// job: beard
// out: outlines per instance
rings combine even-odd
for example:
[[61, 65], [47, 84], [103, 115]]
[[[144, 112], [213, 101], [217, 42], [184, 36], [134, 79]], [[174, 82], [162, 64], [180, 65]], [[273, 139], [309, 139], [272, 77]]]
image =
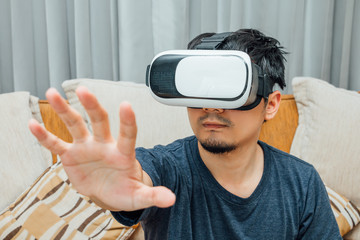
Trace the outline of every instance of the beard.
[[204, 149], [209, 152], [215, 154], [223, 154], [228, 153], [235, 150], [237, 148], [236, 145], [222, 142], [212, 139], [207, 139], [205, 140], [199, 140], [199, 142]]

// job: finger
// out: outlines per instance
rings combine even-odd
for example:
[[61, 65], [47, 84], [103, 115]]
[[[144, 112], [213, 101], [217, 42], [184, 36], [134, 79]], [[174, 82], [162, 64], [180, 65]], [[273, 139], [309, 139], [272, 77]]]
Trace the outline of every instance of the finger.
[[149, 207], [154, 206], [162, 208], [166, 208], [171, 206], [175, 204], [176, 198], [175, 194], [170, 190], [167, 188], [162, 186], [154, 187], [149, 187], [147, 186], [138, 190], [140, 192], [136, 193], [137, 199], [135, 199], [135, 203], [139, 203], [139, 206], [134, 206], [135, 209], [139, 208], [145, 208]]
[[79, 140], [86, 138], [89, 134], [88, 130], [84, 121], [80, 114], [72, 108], [70, 106], [61, 96], [54, 88], [50, 88], [46, 93], [46, 96], [50, 104], [65, 124], [66, 125], [74, 140], [74, 141]]
[[80, 85], [76, 91], [78, 97], [80, 101], [84, 107], [90, 118], [92, 126], [94, 138], [99, 141], [107, 141], [112, 139], [109, 122], [108, 118], [108, 114], [105, 109], [101, 106], [95, 96], [87, 90], [88, 89]]
[[49, 132], [41, 125], [36, 121], [36, 120], [32, 119], [29, 122], [29, 128], [33, 135], [37, 138], [41, 145], [48, 149], [53, 153], [58, 155], [62, 155], [66, 150], [68, 144]]
[[134, 111], [132, 109], [130, 104], [126, 102], [120, 104], [120, 130], [118, 138], [118, 148], [121, 153], [127, 156], [134, 156], [135, 154], [135, 149], [137, 130], [135, 115]]

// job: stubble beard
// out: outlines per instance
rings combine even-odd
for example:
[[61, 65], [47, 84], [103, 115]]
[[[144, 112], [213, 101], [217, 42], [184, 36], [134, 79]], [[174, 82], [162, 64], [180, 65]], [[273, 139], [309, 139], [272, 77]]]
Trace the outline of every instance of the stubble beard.
[[207, 139], [203, 140], [199, 140], [199, 142], [204, 149], [209, 152], [213, 154], [224, 154], [229, 153], [235, 150], [238, 147], [234, 144], [230, 144], [216, 140], [217, 139]]
[[[217, 139], [212, 136], [208, 137], [210, 138], [202, 139], [198, 139], [199, 142], [202, 147], [207, 151], [213, 154], [224, 154], [229, 153], [235, 150], [238, 147], [234, 144], [230, 144], [223, 141], [221, 141]], [[224, 124], [224, 126], [229, 127], [233, 126], [233, 123], [229, 120], [217, 114], [212, 114], [208, 113], [198, 119], [198, 124], [201, 126], [204, 121], [209, 118], [211, 114], [212, 115], [211, 117]]]

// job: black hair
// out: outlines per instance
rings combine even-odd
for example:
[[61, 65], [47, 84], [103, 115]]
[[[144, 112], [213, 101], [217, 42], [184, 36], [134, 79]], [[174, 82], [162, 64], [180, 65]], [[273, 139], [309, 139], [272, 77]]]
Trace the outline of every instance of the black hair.
[[[287, 53], [280, 44], [279, 41], [271, 37], [267, 36], [258, 30], [252, 29], [239, 29], [230, 35], [218, 46], [217, 50], [237, 50], [246, 52], [254, 63], [258, 65], [269, 78], [271, 82], [271, 88], [276, 84], [278, 84], [282, 90], [286, 85], [284, 74], [285, 70], [284, 62], [286, 61], [284, 55]], [[198, 44], [200, 44], [202, 39], [213, 35], [216, 33], [204, 33], [199, 35], [189, 42], [188, 49], [195, 49]]]

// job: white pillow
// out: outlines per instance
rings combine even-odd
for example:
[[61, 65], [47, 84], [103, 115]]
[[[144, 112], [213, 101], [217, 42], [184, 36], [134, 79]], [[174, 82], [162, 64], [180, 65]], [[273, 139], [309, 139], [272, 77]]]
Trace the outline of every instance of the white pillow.
[[141, 84], [122, 81], [118, 82], [103, 80], [83, 79], [65, 81], [62, 86], [70, 104], [81, 113], [86, 122], [88, 123], [90, 129], [89, 119], [78, 99], [75, 93], [76, 88], [80, 85], [85, 86], [96, 96], [101, 104], [108, 111], [112, 135], [116, 138], [119, 131], [119, 106], [121, 102], [126, 101], [130, 102], [135, 112], [138, 127], [137, 142], [136, 146], [151, 147], [157, 144], [167, 144], [177, 139], [193, 135], [187, 116], [187, 112], [185, 107], [176, 107], [163, 105], [154, 100], [145, 84]]
[[324, 81], [311, 78], [295, 78], [293, 81], [293, 90], [299, 114], [299, 124], [296, 131], [291, 148], [290, 153], [314, 165], [325, 183], [333, 189], [345, 196], [358, 206], [360, 205], [360, 193], [359, 188], [360, 176], [359, 172], [360, 168], [360, 94], [354, 91], [337, 88]]
[[32, 96], [27, 92], [12, 92], [14, 93], [0, 94], [0, 124], [1, 128], [0, 141], [0, 162], [1, 166], [0, 171], [0, 211], [7, 207], [11, 203], [27, 188], [31, 185], [44, 170], [52, 164], [51, 153], [40, 145], [28, 128], [28, 123], [30, 118], [34, 118], [42, 124], [42, 120], [38, 103], [38, 98]]

